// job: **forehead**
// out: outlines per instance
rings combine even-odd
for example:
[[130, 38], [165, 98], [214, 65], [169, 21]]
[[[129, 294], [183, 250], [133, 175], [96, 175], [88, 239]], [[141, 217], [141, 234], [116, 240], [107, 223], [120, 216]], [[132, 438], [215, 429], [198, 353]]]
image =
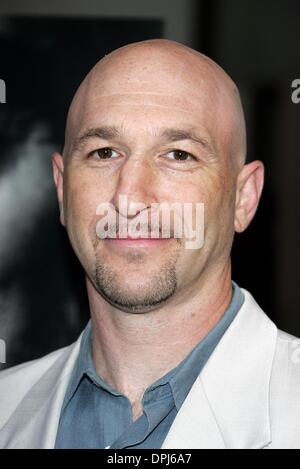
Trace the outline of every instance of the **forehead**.
[[71, 153], [81, 145], [90, 141], [91, 136], [122, 141], [134, 148], [143, 145], [152, 145], [187, 139], [203, 146], [213, 153], [216, 148], [214, 134], [210, 128], [209, 122], [213, 120], [208, 117], [211, 112], [211, 107], [203, 106], [201, 110], [188, 99], [180, 99], [173, 95], [141, 94], [115, 94], [96, 99], [84, 110], [74, 129], [72, 141], [69, 142]]
[[145, 133], [155, 125], [156, 128], [168, 126], [179, 127], [184, 123], [189, 126], [205, 129], [212, 141], [218, 138], [217, 134], [222, 131], [228, 119], [231, 105], [228, 93], [213, 69], [206, 63], [191, 61], [190, 57], [180, 58], [176, 57], [168, 58], [165, 53], [163, 56], [142, 58], [137, 59], [133, 56], [126, 59], [102, 61], [94, 67], [82, 84], [76, 94], [70, 109], [67, 126], [67, 139], [73, 140], [87, 128], [96, 127], [100, 125], [110, 125], [127, 127], [134, 126]]
[[160, 129], [168, 127], [183, 129], [192, 127], [200, 130], [203, 137], [212, 140], [218, 117], [217, 112], [217, 106], [212, 105], [210, 96], [206, 93], [181, 93], [173, 92], [119, 92], [106, 94], [91, 93], [74, 114], [71, 129], [71, 140], [75, 139], [89, 128], [104, 126], [120, 127], [124, 134], [137, 136], [143, 134], [145, 138], [149, 136], [154, 137], [159, 134]]
[[208, 117], [216, 114], [217, 106], [211, 106], [211, 99], [204, 92], [201, 97], [194, 94], [169, 93], [147, 92], [133, 92], [124, 93], [120, 92], [101, 96], [94, 94], [85, 101], [85, 105], [81, 107], [77, 115], [79, 124], [87, 120], [113, 118], [119, 120], [123, 118], [128, 119], [151, 119], [159, 116], [162, 119], [200, 120], [202, 116]]

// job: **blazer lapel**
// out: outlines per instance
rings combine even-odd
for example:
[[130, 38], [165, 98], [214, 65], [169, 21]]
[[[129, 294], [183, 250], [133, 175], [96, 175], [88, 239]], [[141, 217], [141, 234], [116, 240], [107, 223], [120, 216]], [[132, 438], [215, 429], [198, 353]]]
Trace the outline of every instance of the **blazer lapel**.
[[73, 344], [65, 349], [51, 367], [45, 372], [37, 383], [30, 390], [13, 413], [8, 421], [0, 431], [0, 448], [24, 448], [28, 449], [45, 448], [54, 448], [61, 409], [64, 397], [75, 362], [79, 352], [80, 344], [82, 334], [79, 339]]
[[201, 381], [197, 378], [190, 392], [179, 411], [167, 436], [162, 446], [162, 449], [225, 449], [226, 446], [216, 420], [204, 391]]
[[190, 392], [178, 413], [168, 434], [163, 444], [162, 448], [245, 448], [249, 449], [262, 448], [268, 445], [271, 441], [269, 406], [269, 391], [273, 359], [275, 352], [277, 333], [277, 328], [261, 309], [247, 290], [242, 289], [245, 296], [245, 300], [238, 314], [222, 338], [200, 375], [195, 382]]

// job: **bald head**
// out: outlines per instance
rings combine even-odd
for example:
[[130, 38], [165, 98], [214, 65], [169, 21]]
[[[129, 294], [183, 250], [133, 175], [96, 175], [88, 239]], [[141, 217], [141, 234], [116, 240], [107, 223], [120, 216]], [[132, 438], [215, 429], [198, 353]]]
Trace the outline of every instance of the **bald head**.
[[[64, 155], [54, 154], [53, 163], [62, 223], [66, 226], [71, 243], [95, 288], [106, 300], [128, 312], [151, 311], [173, 298], [176, 306], [186, 303], [188, 297], [195, 299], [207, 281], [210, 290], [221, 279], [224, 286], [230, 276], [230, 252], [235, 231], [241, 232], [248, 226], [256, 211], [263, 184], [263, 164], [257, 160], [245, 165], [246, 143], [244, 117], [238, 90], [231, 78], [209, 58], [183, 45], [168, 40], [151, 40], [125, 46], [106, 56], [94, 66], [76, 92], [68, 114]], [[204, 229], [205, 242], [201, 248], [188, 249], [172, 235], [160, 244], [129, 244], [116, 240], [96, 239], [98, 223], [107, 220], [100, 214], [103, 203], [108, 204], [119, 221], [144, 224], [150, 233], [149, 220], [162, 206], [176, 208], [169, 217], [180, 222], [184, 239], [189, 238], [191, 225], [198, 234]], [[205, 210], [204, 222], [199, 220], [199, 203]], [[159, 219], [156, 223], [163, 233], [163, 221]], [[191, 209], [186, 224], [186, 208]], [[139, 213], [147, 218], [140, 222]]]
[[91, 113], [99, 111], [101, 104], [109, 103], [113, 105], [119, 95], [123, 95], [125, 102], [133, 105], [137, 103], [131, 98], [138, 96], [144, 102], [148, 96], [154, 95], [158, 96], [162, 106], [167, 106], [174, 96], [186, 108], [197, 112], [197, 104], [206, 107], [207, 118], [215, 129], [215, 147], [228, 148], [228, 153], [239, 168], [245, 162], [246, 150], [246, 137], [244, 115], [238, 90], [236, 85], [223, 69], [208, 57], [182, 44], [170, 40], [156, 39], [130, 44], [116, 50], [102, 58], [91, 70], [81, 84], [72, 100], [67, 119], [64, 154], [68, 156], [72, 151], [72, 146], [82, 128], [82, 123], [90, 119]]

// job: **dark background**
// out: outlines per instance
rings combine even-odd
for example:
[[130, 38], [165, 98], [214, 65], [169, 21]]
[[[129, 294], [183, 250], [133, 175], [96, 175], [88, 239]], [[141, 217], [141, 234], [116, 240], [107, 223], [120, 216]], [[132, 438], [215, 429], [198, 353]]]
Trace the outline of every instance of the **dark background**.
[[49, 1], [1, 1], [0, 5], [0, 78], [5, 80], [7, 88], [7, 104], [0, 104], [0, 337], [6, 341], [6, 362], [2, 368], [39, 357], [76, 339], [89, 317], [83, 273], [69, 245], [66, 233], [59, 223], [57, 206], [51, 171], [51, 151], [62, 148], [66, 112], [75, 90], [88, 71], [103, 55], [124, 44], [149, 38], [164, 37], [180, 41], [212, 57], [232, 76], [240, 88], [247, 118], [248, 136], [248, 160], [261, 159], [265, 164], [266, 182], [260, 206], [255, 219], [245, 233], [236, 235], [233, 251], [233, 279], [241, 286], [250, 290], [258, 302], [279, 327], [300, 337], [299, 267], [300, 263], [300, 214], [298, 209], [300, 174], [300, 145], [299, 140], [300, 106], [291, 102], [291, 82], [300, 76], [300, 2], [295, 0], [277, 1], [239, 0], [178, 0], [148, 3], [144, 10], [138, 1], [83, 2]]

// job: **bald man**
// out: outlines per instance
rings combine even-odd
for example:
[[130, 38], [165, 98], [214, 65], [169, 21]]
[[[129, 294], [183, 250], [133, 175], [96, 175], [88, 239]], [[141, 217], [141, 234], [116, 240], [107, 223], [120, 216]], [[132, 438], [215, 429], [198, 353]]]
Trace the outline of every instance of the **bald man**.
[[260, 308], [250, 293], [232, 281], [230, 255], [234, 233], [244, 231], [254, 217], [263, 187], [264, 169], [260, 160], [245, 164], [246, 136], [243, 112], [237, 87], [227, 74], [209, 58], [183, 45], [168, 40], [151, 40], [125, 46], [106, 56], [94, 66], [76, 92], [68, 113], [63, 154], [53, 154], [53, 171], [62, 223], [85, 272], [91, 319], [75, 343], [35, 361], [6, 370], [0, 374], [0, 448], [7, 448], [254, 448], [300, 448], [300, 344], [297, 339], [279, 330]]

